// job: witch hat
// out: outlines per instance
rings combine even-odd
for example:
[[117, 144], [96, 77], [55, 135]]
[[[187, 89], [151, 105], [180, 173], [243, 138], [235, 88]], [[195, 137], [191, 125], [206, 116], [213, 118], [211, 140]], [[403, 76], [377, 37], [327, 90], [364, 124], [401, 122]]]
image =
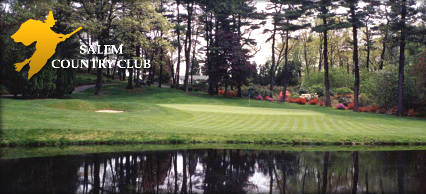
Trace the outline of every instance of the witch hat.
[[44, 20], [45, 23], [50, 22], [55, 22], [58, 20], [54, 20], [53, 12], [51, 11], [49, 11], [49, 15], [47, 16], [47, 20]]

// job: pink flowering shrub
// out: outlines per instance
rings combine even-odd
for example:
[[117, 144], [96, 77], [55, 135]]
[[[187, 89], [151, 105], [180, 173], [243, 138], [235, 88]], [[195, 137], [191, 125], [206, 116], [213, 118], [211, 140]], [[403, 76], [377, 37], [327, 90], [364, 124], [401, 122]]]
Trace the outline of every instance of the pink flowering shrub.
[[254, 99], [261, 100], [263, 100], [263, 96], [261, 95], [257, 95], [259, 96], [254, 97]]
[[[279, 94], [278, 100], [281, 101], [282, 101], [283, 96], [283, 92], [281, 91]], [[284, 100], [289, 98], [290, 93], [287, 91], [286, 92], [285, 99]]]
[[340, 103], [339, 104], [338, 103], [336, 107], [337, 109], [346, 110], [346, 106], [344, 104]]
[[274, 101], [274, 98], [269, 98], [271, 97], [267, 96], [266, 95], [265, 100], [270, 101]]

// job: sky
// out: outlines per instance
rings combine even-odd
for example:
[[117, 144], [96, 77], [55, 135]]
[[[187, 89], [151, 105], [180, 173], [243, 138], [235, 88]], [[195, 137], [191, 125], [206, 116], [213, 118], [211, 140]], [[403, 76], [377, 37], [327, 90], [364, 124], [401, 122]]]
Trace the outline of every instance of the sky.
[[[257, 47], [261, 49], [251, 60], [251, 61], [255, 61], [257, 65], [264, 64], [265, 64], [269, 57], [270, 59], [271, 57], [271, 51], [272, 53], [271, 46], [272, 42], [266, 42], [267, 38], [271, 35], [269, 34], [263, 34], [263, 31], [265, 28], [272, 29], [273, 27], [271, 20], [267, 20], [267, 22], [264, 27], [261, 27], [261, 28], [254, 31], [253, 34], [256, 37]], [[265, 9], [268, 3], [267, 1], [255, 1], [258, 13], [263, 11], [266, 12], [269, 11]]]

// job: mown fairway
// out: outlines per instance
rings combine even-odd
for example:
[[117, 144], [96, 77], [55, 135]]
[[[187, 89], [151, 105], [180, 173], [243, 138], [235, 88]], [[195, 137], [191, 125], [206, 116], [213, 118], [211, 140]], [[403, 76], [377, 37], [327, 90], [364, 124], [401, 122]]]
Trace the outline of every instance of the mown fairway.
[[[185, 94], [179, 91], [166, 88], [145, 87], [131, 91], [126, 90], [121, 86], [106, 86], [103, 98], [93, 96], [93, 89], [71, 95], [73, 99], [16, 100], [8, 99], [1, 99], [1, 111], [2, 145], [29, 144], [107, 143], [130, 142], [138, 143], [145, 142], [179, 143], [198, 142], [223, 142], [286, 143], [319, 143], [324, 144], [337, 143], [417, 143], [424, 144], [426, 140], [426, 120], [413, 118], [401, 118], [394, 116], [369, 113], [356, 113], [312, 105], [285, 104], [274, 102], [251, 100], [249, 108], [248, 99], [235, 99], [212, 96], [203, 93]], [[104, 109], [121, 110], [125, 113], [98, 113], [94, 111]]]

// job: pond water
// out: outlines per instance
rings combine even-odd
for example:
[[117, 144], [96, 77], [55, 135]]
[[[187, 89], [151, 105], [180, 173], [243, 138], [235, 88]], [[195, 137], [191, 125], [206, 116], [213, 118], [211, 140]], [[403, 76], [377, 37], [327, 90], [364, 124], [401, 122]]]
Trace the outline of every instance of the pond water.
[[426, 193], [426, 151], [336, 151], [330, 152], [322, 151], [318, 152], [314, 151], [271, 151], [220, 149], [201, 149], [197, 150], [186, 150], [106, 153], [42, 157], [15, 159], [0, 159], [0, 193], [149, 193]]

